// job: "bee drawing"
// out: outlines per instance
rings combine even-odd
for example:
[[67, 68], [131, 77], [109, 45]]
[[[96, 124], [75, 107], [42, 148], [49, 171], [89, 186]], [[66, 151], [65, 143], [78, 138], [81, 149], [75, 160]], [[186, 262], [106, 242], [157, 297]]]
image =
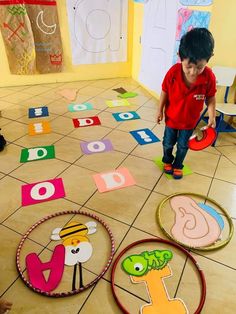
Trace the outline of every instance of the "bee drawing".
[[70, 266], [74, 266], [73, 279], [72, 286], [72, 290], [76, 290], [76, 278], [77, 264], [79, 268], [80, 278], [80, 283], [79, 288], [83, 288], [82, 267], [82, 263], [88, 261], [92, 255], [93, 249], [89, 239], [88, 235], [95, 233], [97, 225], [95, 221], [90, 221], [84, 224], [77, 221], [73, 221], [68, 223], [62, 228], [57, 228], [53, 230], [51, 236], [51, 240], [62, 240], [62, 244], [64, 245], [65, 249], [65, 265]]

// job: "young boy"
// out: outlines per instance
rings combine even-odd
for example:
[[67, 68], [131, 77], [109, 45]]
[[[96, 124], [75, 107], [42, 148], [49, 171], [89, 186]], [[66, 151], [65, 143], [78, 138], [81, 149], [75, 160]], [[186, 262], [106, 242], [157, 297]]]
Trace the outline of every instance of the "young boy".
[[[165, 129], [163, 143], [164, 154], [162, 160], [164, 164], [164, 172], [168, 174], [172, 174], [174, 179], [181, 179], [183, 175], [182, 169], [183, 167], [183, 162], [188, 150], [188, 141], [198, 121], [205, 101], [208, 108], [208, 127], [215, 127], [215, 105], [216, 79], [211, 69], [206, 66], [209, 59], [213, 56], [214, 42], [212, 34], [206, 28], [195, 28], [184, 35], [181, 39], [179, 49], [179, 55], [181, 62], [176, 64], [170, 68], [165, 77], [162, 84], [162, 90], [160, 98], [159, 110], [157, 114], [157, 123], [163, 120], [163, 110], [165, 114]], [[176, 157], [173, 156], [173, 148], [177, 142], [177, 146]]]

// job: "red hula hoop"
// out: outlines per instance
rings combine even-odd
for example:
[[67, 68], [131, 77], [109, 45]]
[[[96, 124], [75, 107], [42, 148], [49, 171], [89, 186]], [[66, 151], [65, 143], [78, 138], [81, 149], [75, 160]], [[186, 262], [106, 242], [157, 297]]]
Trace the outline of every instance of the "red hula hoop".
[[[106, 223], [101, 219], [95, 215], [81, 211], [72, 210], [70, 211], [64, 211], [53, 214], [46, 217], [40, 220], [32, 226], [30, 228], [25, 234], [22, 238], [18, 246], [16, 256], [16, 263], [17, 269], [21, 278], [27, 286], [36, 292], [49, 297], [53, 297], [57, 298], [60, 297], [64, 297], [74, 295], [85, 290], [95, 284], [106, 272], [111, 264], [115, 252], [114, 239], [114, 238], [110, 229]], [[111, 243], [111, 247], [110, 256], [106, 265], [98, 276], [92, 281], [83, 287], [72, 291], [55, 293], [47, 292], [44, 291], [40, 289], [33, 287], [31, 283], [24, 277], [23, 272], [20, 266], [20, 262], [19, 260], [22, 247], [25, 241], [28, 237], [31, 232], [37, 227], [44, 222], [50, 219], [65, 214], [79, 214], [87, 216], [92, 218], [100, 222], [104, 227], [107, 231], [110, 237]]]
[[112, 289], [112, 293], [118, 305], [122, 311], [126, 314], [130, 314], [127, 309], [123, 306], [116, 294], [115, 291], [115, 284], [114, 280], [115, 276], [115, 272], [118, 264], [122, 256], [130, 249], [139, 244], [149, 242], [154, 242], [167, 244], [178, 249], [183, 253], [189, 257], [189, 258], [193, 263], [195, 267], [196, 268], [200, 278], [202, 288], [200, 301], [198, 307], [195, 311], [194, 314], [200, 314], [205, 302], [206, 296], [206, 284], [205, 277], [203, 272], [200, 268], [197, 262], [189, 252], [179, 245], [175, 243], [171, 242], [167, 240], [156, 238], [150, 238], [148, 239], [143, 239], [132, 243], [122, 250], [115, 260], [112, 267], [111, 278]]

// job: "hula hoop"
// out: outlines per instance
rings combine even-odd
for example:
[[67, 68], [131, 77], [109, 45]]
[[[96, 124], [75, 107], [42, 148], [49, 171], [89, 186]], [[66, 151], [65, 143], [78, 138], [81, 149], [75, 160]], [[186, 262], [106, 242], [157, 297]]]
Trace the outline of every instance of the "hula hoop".
[[[202, 251], [212, 251], [218, 249], [227, 245], [232, 238], [234, 232], [234, 228], [232, 220], [226, 210], [219, 204], [214, 200], [208, 197], [204, 196], [200, 194], [187, 192], [188, 193], [176, 193], [172, 194], [167, 197], [158, 205], [157, 210], [157, 221], [162, 231], [167, 237], [180, 245], [184, 246], [185, 248], [197, 250]], [[181, 242], [174, 238], [171, 234], [166, 231], [161, 220], [161, 210], [165, 203], [171, 198], [180, 195], [188, 195], [200, 197], [205, 199], [209, 201], [218, 207], [219, 207], [225, 216], [228, 222], [229, 226], [229, 233], [227, 239], [224, 240], [216, 243], [212, 245], [203, 247], [195, 247]]]
[[195, 267], [199, 275], [200, 280], [202, 289], [201, 290], [201, 294], [200, 301], [198, 307], [194, 313], [195, 314], [200, 314], [205, 302], [206, 296], [206, 284], [205, 277], [203, 272], [200, 268], [197, 262], [189, 252], [179, 245], [168, 240], [166, 240], [158, 238], [151, 238], [147, 239], [143, 239], [130, 244], [126, 248], [122, 250], [115, 260], [112, 267], [111, 276], [112, 293], [120, 309], [126, 314], [130, 314], [130, 312], [123, 306], [115, 292], [115, 274], [117, 266], [120, 260], [125, 253], [130, 249], [139, 244], [145, 243], [148, 242], [163, 243], [171, 246], [178, 249], [179, 250], [186, 255], [191, 260]]
[[[40, 220], [32, 226], [30, 228], [25, 234], [21, 240], [17, 249], [16, 257], [16, 261], [17, 269], [21, 278], [27, 286], [36, 292], [49, 297], [64, 297], [74, 295], [79, 293], [85, 290], [93, 285], [105, 274], [109, 267], [112, 261], [115, 252], [114, 239], [111, 230], [105, 222], [95, 215], [81, 211], [72, 210], [70, 211], [64, 211], [53, 214], [46, 217]], [[37, 227], [46, 221], [58, 216], [64, 215], [66, 214], [75, 214], [84, 215], [94, 219], [101, 223], [108, 233], [111, 241], [111, 246], [110, 255], [106, 265], [98, 276], [92, 281], [83, 287], [72, 291], [55, 293], [49, 292], [44, 291], [35, 287], [26, 279], [20, 266], [20, 253], [25, 241], [28, 237], [31, 232]]]

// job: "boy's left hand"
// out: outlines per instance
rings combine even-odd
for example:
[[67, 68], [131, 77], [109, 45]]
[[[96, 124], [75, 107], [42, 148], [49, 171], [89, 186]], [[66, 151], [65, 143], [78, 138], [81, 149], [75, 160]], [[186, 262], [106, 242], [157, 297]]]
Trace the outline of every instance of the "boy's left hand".
[[216, 127], [216, 122], [215, 118], [209, 118], [208, 121], [208, 125], [206, 126], [214, 128]]

